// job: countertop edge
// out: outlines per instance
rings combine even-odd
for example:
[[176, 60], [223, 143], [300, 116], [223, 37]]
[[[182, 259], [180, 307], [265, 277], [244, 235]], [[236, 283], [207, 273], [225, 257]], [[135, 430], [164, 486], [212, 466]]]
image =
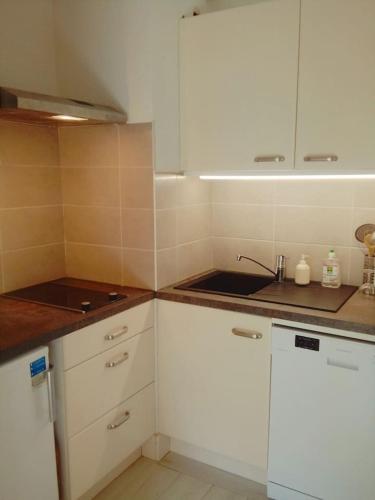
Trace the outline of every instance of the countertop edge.
[[[155, 292], [151, 290], [147, 291], [145, 290], [143, 294], [124, 300], [101, 309], [97, 312], [80, 316], [78, 320], [66, 324], [31, 337], [25, 341], [10, 347], [0, 350], [0, 363], [5, 362], [36, 348], [40, 347], [53, 341], [61, 337], [96, 323], [105, 319], [152, 300], [155, 298]], [[39, 306], [49, 308], [51, 306]], [[8, 299], [12, 301], [15, 299]]]
[[267, 308], [263, 307], [254, 301], [246, 304], [240, 303], [233, 299], [233, 301], [223, 301], [212, 295], [206, 298], [200, 296], [184, 294], [169, 288], [164, 290], [160, 290], [156, 292], [156, 298], [158, 299], [217, 309], [227, 310], [251, 314], [266, 317], [291, 321], [342, 330], [370, 335], [375, 335], [375, 324], [373, 325], [363, 323], [359, 323], [338, 318], [328, 318], [319, 315], [319, 310], [316, 315], [310, 314], [306, 314], [302, 311], [288, 311], [277, 308], [277, 304], [272, 304], [272, 307]]

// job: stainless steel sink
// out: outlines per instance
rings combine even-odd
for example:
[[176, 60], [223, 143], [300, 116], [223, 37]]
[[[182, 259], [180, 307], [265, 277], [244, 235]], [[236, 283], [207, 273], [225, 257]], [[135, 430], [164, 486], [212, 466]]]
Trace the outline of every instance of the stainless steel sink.
[[208, 275], [198, 278], [187, 283], [176, 287], [176, 288], [184, 290], [189, 290], [237, 297], [248, 298], [249, 295], [253, 294], [262, 289], [274, 281], [274, 277], [252, 274], [248, 274], [236, 272], [222, 271], [214, 271]]

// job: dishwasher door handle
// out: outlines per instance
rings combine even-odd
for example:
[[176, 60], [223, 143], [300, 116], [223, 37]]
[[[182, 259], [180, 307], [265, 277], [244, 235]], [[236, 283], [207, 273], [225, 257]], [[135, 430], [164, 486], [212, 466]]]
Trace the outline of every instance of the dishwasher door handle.
[[334, 367], [336, 367], [350, 370], [354, 371], [358, 371], [359, 370], [359, 366], [345, 361], [340, 360], [336, 360], [332, 358], [328, 357], [327, 360], [327, 365]]

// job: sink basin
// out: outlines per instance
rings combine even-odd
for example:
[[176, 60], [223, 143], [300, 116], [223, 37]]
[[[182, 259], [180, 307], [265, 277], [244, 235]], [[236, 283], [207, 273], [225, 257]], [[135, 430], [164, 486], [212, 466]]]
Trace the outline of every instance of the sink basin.
[[250, 300], [287, 305], [331, 312], [337, 312], [358, 288], [348, 285], [343, 285], [337, 289], [323, 288], [318, 282], [312, 282], [307, 286], [302, 286], [295, 285], [293, 281], [288, 279], [281, 283], [274, 281], [274, 276], [268, 276], [225, 271], [217, 270], [176, 287], [177, 289], [201, 292], [243, 298]]
[[247, 298], [249, 295], [253, 294], [262, 289], [274, 281], [274, 276], [267, 276], [225, 271], [214, 271], [213, 273], [196, 279], [177, 287], [178, 289], [199, 291], [207, 293], [221, 294], [223, 295]]

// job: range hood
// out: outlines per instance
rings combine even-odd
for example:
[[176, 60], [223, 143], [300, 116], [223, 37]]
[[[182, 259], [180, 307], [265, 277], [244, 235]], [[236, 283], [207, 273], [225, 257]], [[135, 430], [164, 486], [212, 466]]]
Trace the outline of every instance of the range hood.
[[63, 123], [67, 125], [111, 123], [125, 123], [127, 118], [126, 114], [108, 106], [98, 105], [76, 100], [50, 96], [11, 88], [0, 87], [0, 117], [9, 120], [30, 123], [58, 124]]

